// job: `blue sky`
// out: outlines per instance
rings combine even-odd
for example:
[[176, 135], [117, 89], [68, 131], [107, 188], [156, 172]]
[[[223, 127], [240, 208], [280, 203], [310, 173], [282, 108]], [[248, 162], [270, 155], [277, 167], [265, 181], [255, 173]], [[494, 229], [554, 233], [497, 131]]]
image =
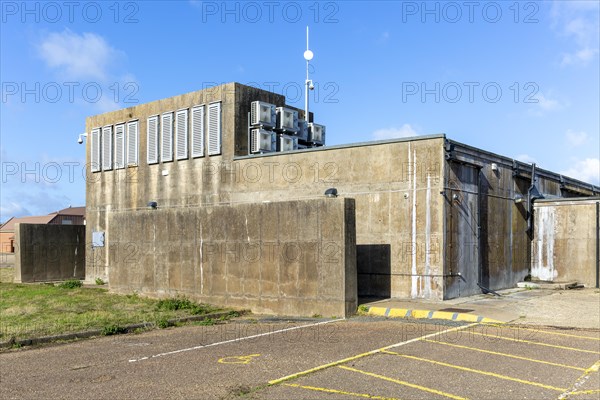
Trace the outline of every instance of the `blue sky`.
[[327, 125], [328, 145], [444, 132], [453, 139], [593, 183], [600, 184], [600, 134], [599, 1], [475, 1], [297, 2], [291, 1], [223, 2], [179, 1], [39, 2], [3, 1], [0, 40], [0, 79], [2, 84], [0, 153], [2, 168], [0, 222], [12, 216], [45, 214], [67, 206], [85, 204], [84, 147], [77, 144], [77, 135], [85, 130], [85, 117], [205, 88], [220, 83], [237, 81], [288, 95], [288, 104], [303, 107], [305, 28], [311, 28], [312, 76], [316, 86], [310, 102], [317, 121]]

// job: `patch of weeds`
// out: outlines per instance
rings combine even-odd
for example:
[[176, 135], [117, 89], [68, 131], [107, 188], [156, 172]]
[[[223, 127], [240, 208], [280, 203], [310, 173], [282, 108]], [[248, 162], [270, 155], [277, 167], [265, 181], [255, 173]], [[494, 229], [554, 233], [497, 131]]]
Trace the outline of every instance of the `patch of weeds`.
[[22, 347], [21, 343], [17, 342], [13, 342], [11, 346], [12, 349], [18, 349], [22, 348]]
[[95, 281], [96, 285], [99, 285], [100, 286], [105, 284], [106, 283], [103, 279], [99, 278], [96, 278]]
[[104, 326], [102, 329], [101, 334], [105, 336], [121, 334], [126, 332], [126, 330], [122, 327], [113, 324], [113, 325]]
[[358, 306], [358, 312], [360, 313], [364, 313], [364, 314], [368, 313], [369, 309], [369, 307], [363, 304]]
[[66, 281], [65, 281], [57, 286], [64, 289], [74, 289], [82, 287], [83, 283], [80, 280], [76, 279], [70, 279]]
[[211, 326], [215, 324], [216, 323], [214, 319], [210, 318], [206, 318], [196, 323], [199, 325], [204, 326]]
[[312, 315], [312, 318], [322, 318], [322, 315], [320, 314], [316, 313]]
[[231, 389], [230, 393], [235, 396], [240, 397], [240, 396], [244, 396], [251, 393], [253, 390], [250, 386], [246, 385], [239, 385]]
[[125, 298], [132, 299], [138, 299], [139, 297], [138, 293], [137, 292], [133, 292], [135, 293], [124, 295], [127, 297]]
[[159, 300], [156, 306], [156, 310], [166, 310], [170, 311], [185, 310], [191, 314], [196, 315], [205, 314], [215, 310], [213, 307], [209, 305], [196, 303], [184, 297], [173, 298], [163, 299]]
[[167, 318], [161, 318], [156, 321], [157, 328], [158, 326], [160, 329], [164, 329], [170, 326], [169, 322]]

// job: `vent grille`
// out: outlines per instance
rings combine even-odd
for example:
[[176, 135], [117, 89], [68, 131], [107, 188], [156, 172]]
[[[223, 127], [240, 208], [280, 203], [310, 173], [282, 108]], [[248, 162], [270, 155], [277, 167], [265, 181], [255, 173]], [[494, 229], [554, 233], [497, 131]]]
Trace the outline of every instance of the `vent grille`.
[[162, 114], [161, 123], [161, 161], [164, 162], [173, 161], [173, 112]]
[[124, 124], [120, 124], [115, 126], [115, 156], [114, 165], [115, 169], [121, 169], [125, 167], [125, 155], [124, 151], [125, 143], [125, 128]]
[[102, 147], [102, 169], [106, 171], [112, 169], [112, 126], [106, 126], [102, 128], [102, 135], [101, 139]]
[[177, 111], [176, 116], [175, 134], [176, 140], [176, 154], [177, 160], [188, 159], [188, 109]]
[[191, 113], [191, 137], [192, 157], [204, 157], [204, 106], [197, 106], [192, 108]]
[[139, 136], [139, 121], [132, 121], [127, 124], [127, 165], [134, 166], [138, 166], [138, 158]]
[[101, 170], [100, 165], [100, 156], [101, 152], [100, 139], [100, 129], [96, 128], [91, 131], [90, 167], [92, 172], [97, 172]]
[[153, 116], [148, 118], [147, 123], [147, 160], [148, 164], [154, 164], [158, 163], [158, 127], [159, 123], [158, 116]]
[[217, 155], [221, 154], [221, 103], [219, 102], [217, 103], [213, 103], [208, 106], [208, 156]]

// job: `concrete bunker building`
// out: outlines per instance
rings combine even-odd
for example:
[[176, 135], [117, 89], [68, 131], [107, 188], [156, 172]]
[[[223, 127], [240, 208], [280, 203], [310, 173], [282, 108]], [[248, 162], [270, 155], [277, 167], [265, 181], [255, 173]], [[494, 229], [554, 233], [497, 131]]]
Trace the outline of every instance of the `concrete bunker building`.
[[[284, 96], [236, 83], [227, 84], [95, 116], [86, 119], [88, 174], [86, 186], [88, 255], [86, 262], [86, 279], [91, 282], [97, 277], [108, 280], [111, 290], [160, 296], [180, 294], [223, 305], [247, 307], [254, 311], [295, 315], [347, 315], [355, 312], [358, 296], [447, 299], [481, 293], [481, 286], [492, 289], [512, 288], [531, 272], [534, 198], [556, 199], [599, 196], [600, 188], [509, 158], [453, 141], [442, 134], [393, 140], [250, 154], [249, 125], [251, 102], [259, 101], [285, 108]], [[339, 197], [327, 197], [323, 193], [335, 187]], [[304, 112], [297, 109], [300, 119], [305, 119]]]

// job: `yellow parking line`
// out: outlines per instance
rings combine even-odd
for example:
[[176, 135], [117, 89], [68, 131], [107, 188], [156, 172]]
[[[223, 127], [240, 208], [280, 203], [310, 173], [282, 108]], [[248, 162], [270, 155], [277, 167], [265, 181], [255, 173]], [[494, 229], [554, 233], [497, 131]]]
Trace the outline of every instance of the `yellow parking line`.
[[284, 385], [286, 386], [316, 391], [330, 393], [359, 397], [371, 399], [382, 400], [400, 400], [396, 398], [384, 397], [366, 394], [360, 393], [356, 393], [338, 390], [319, 387], [307, 386], [296, 384], [291, 384], [285, 383]]
[[464, 371], [471, 372], [494, 377], [501, 379], [508, 380], [524, 384], [540, 387], [551, 390], [559, 391], [560, 392], [564, 392], [566, 389], [543, 384], [498, 374], [491, 372], [474, 369], [446, 363], [438, 361], [402, 354], [385, 350], [383, 353], [391, 354], [402, 357], [419, 361], [429, 362], [430, 363], [457, 369]]
[[496, 338], [511, 341], [525, 343], [533, 344], [543, 346], [568, 350], [596, 354], [600, 354], [600, 352], [596, 351], [582, 349], [550, 344], [520, 339], [511, 338], [497, 335], [486, 334], [477, 332], [470, 331], [469, 334], [471, 334], [483, 336]]
[[575, 389], [583, 385], [589, 378], [591, 374], [600, 370], [600, 360], [595, 362], [591, 367], [587, 368], [583, 374], [579, 377], [571, 387], [571, 388], [563, 392], [557, 399], [565, 399], [569, 397], [573, 394], [580, 392], [575, 390]]
[[592, 394], [596, 393], [600, 393], [600, 389], [594, 389], [590, 390], [576, 391], [569, 394], [569, 396], [577, 395]]
[[467, 400], [466, 398], [460, 397], [452, 394], [422, 386], [399, 380], [380, 375], [365, 371], [341, 365], [337, 367], [342, 369], [357, 372], [369, 376], [392, 382], [398, 384], [410, 387], [416, 389], [439, 395], [457, 400]]
[[322, 370], [365, 357], [379, 353], [383, 350], [395, 348], [416, 342], [420, 340], [445, 334], [452, 332], [470, 328], [475, 326], [478, 324], [471, 324], [458, 327], [450, 328], [440, 332], [434, 332], [426, 335], [390, 345], [353, 356], [343, 359], [325, 364], [303, 371], [282, 377], [268, 382], [269, 385], [274, 385]]
[[563, 333], [561, 332], [548, 331], [544, 330], [529, 328], [517, 326], [515, 327], [505, 325], [491, 324], [487, 324], [490, 326], [505, 328], [516, 330], [527, 330], [536, 332], [541, 333], [556, 335], [568, 337], [584, 339], [600, 341], [600, 337], [593, 337], [577, 335]]
[[529, 358], [511, 354], [492, 351], [478, 348], [460, 345], [440, 341], [425, 339], [422, 341], [433, 343], [445, 345], [463, 349], [466, 349], [486, 353], [496, 355], [512, 358], [528, 361], [550, 365], [565, 368], [583, 371], [587, 370], [584, 368], [567, 365]]

